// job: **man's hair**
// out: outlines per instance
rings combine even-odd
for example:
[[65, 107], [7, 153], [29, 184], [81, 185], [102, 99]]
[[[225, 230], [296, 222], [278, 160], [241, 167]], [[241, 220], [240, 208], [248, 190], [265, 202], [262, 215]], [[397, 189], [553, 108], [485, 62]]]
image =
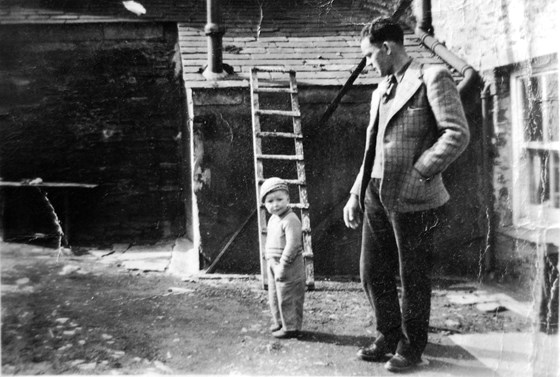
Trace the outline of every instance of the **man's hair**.
[[361, 32], [361, 39], [368, 38], [371, 44], [378, 44], [387, 41], [392, 41], [401, 44], [404, 42], [404, 35], [403, 30], [399, 24], [390, 18], [380, 17], [375, 19], [364, 27]]

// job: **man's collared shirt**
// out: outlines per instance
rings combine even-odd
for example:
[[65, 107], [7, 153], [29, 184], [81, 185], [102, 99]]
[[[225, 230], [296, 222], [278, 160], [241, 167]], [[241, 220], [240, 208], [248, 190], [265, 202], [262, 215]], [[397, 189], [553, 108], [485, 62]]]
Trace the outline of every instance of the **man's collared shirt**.
[[376, 141], [376, 146], [374, 163], [371, 176], [373, 178], [382, 178], [383, 172], [383, 140], [386, 127], [386, 121], [399, 84], [402, 80], [406, 71], [410, 65], [412, 58], [396, 73], [388, 76], [386, 76], [387, 82], [387, 91], [382, 94], [381, 102], [378, 109], [378, 129]]

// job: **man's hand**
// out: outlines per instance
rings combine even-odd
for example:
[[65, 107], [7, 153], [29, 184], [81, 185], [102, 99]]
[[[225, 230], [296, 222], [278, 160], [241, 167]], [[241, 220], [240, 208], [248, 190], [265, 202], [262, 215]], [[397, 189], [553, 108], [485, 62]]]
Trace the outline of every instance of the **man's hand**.
[[359, 200], [356, 194], [351, 194], [349, 199], [343, 210], [343, 215], [344, 221], [346, 226], [352, 229], [356, 229], [360, 225], [361, 219], [359, 204]]

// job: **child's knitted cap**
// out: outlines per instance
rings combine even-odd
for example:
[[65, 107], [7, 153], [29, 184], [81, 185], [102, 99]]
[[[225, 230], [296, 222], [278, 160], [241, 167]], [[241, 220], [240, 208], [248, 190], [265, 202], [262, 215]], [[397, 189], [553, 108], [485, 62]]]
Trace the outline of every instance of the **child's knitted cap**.
[[265, 180], [262, 185], [260, 189], [260, 200], [263, 204], [267, 195], [272, 192], [281, 190], [285, 191], [289, 193], [289, 189], [287, 183], [282, 179], [277, 177], [273, 177]]

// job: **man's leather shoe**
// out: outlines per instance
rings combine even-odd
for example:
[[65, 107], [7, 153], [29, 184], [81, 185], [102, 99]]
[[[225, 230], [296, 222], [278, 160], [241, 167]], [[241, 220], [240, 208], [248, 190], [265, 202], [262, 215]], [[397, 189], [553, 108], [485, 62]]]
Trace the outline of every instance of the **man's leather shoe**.
[[420, 365], [424, 364], [421, 358], [413, 359], [407, 358], [397, 353], [389, 360], [385, 364], [385, 369], [391, 372], [400, 372], [407, 371]]
[[286, 331], [282, 329], [279, 330], [272, 333], [272, 334], [275, 338], [284, 339], [296, 338], [298, 337], [300, 333], [298, 330]]
[[387, 358], [386, 354], [388, 353], [386, 347], [379, 346], [374, 343], [367, 347], [362, 348], [357, 352], [357, 356], [361, 359], [366, 361], [377, 362], [386, 360]]

